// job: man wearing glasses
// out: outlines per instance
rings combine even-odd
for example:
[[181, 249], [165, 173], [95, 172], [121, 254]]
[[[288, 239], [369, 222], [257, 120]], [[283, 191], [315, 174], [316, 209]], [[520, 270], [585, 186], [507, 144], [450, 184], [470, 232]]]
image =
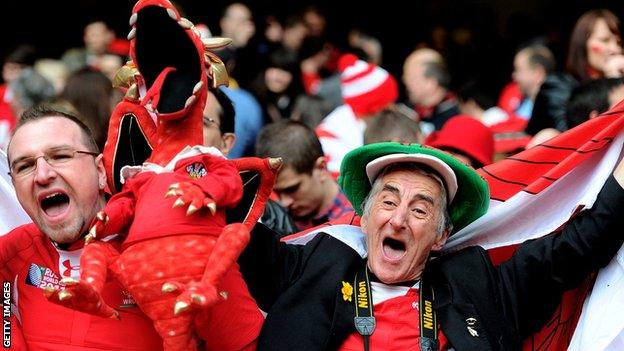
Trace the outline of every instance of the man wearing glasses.
[[[82, 238], [88, 231], [91, 221], [106, 202], [104, 190], [106, 181], [102, 158], [88, 128], [74, 116], [49, 108], [44, 107], [26, 111], [18, 123], [7, 151], [10, 174], [19, 202], [34, 223], [18, 227], [0, 239], [0, 269], [4, 290], [11, 295], [16, 318], [11, 318], [10, 346], [12, 350], [21, 350], [26, 344], [29, 350], [84, 350], [95, 349], [118, 350], [161, 350], [161, 340], [154, 330], [152, 324], [113, 279], [106, 282], [104, 298], [111, 306], [120, 307], [121, 320], [106, 319], [85, 314], [50, 303], [44, 297], [44, 289], [48, 287], [57, 288], [64, 277], [79, 278], [79, 260], [83, 242]], [[23, 336], [17, 335], [21, 325]]]

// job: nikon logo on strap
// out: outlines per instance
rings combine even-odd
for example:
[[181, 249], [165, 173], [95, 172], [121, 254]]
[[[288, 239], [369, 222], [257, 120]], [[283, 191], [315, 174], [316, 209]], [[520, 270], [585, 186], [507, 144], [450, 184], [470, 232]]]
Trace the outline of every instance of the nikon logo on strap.
[[367, 282], [363, 281], [359, 281], [358, 284], [357, 302], [359, 308], [368, 308], [369, 306], [368, 301], [367, 286]]

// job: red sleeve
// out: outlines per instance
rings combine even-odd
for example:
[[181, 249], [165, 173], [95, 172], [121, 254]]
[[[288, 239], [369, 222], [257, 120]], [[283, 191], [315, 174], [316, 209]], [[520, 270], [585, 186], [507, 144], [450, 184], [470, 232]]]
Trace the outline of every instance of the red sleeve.
[[225, 275], [219, 288], [220, 292], [227, 292], [227, 299], [221, 301], [213, 306], [208, 313], [199, 313], [195, 319], [195, 327], [199, 337], [206, 341], [206, 350], [239, 351], [255, 350], [256, 344], [264, 321], [264, 317], [258, 307], [256, 301], [252, 298], [236, 263]]
[[[178, 162], [175, 167], [176, 172], [185, 172], [191, 174], [187, 171], [187, 167], [192, 167], [196, 172], [196, 176], [191, 175], [190, 182], [201, 188], [203, 192], [209, 196], [220, 207], [231, 207], [236, 205], [240, 200], [242, 196], [242, 182], [239, 174], [233, 162], [222, 157], [208, 154], [204, 154], [198, 156], [186, 158]], [[205, 173], [201, 170], [205, 170]]]

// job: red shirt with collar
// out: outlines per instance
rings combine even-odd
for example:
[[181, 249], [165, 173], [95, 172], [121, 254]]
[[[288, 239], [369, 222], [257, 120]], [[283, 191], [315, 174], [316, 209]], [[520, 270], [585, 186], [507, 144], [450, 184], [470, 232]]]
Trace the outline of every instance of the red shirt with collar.
[[[106, 319], [79, 312], [48, 302], [44, 295], [42, 288], [46, 286], [59, 286], [59, 280], [65, 277], [78, 277], [80, 249], [66, 251], [56, 248], [48, 238], [32, 223], [18, 227], [0, 238], [0, 272], [4, 282], [10, 282], [12, 301], [17, 307], [18, 317], [26, 346], [29, 351], [48, 350], [54, 351], [101, 350], [162, 350], [162, 340], [155, 331], [151, 322], [122, 290], [119, 283], [109, 278], [104, 287], [103, 295], [106, 302], [120, 311], [121, 320]], [[20, 350], [19, 340], [12, 341], [11, 350]]]
[[[376, 351], [391, 351], [420, 350], [419, 342], [420, 332], [418, 303], [419, 299], [418, 288], [409, 288], [405, 294], [397, 297], [390, 298], [374, 305], [374, 316], [376, 320], [376, 327], [370, 339], [370, 349]], [[341, 351], [364, 351], [363, 338], [359, 333], [353, 332], [345, 341], [338, 350]], [[441, 351], [448, 350], [448, 341], [440, 330], [438, 334], [438, 339]]]
[[[152, 323], [137, 306], [131, 296], [121, 288], [120, 284], [110, 276], [103, 289], [104, 301], [120, 312], [120, 320], [107, 319], [79, 312], [48, 302], [44, 295], [42, 288], [46, 286], [57, 286], [63, 277], [79, 277], [79, 258], [82, 250], [79, 246], [66, 251], [58, 248], [32, 223], [18, 227], [0, 238], [0, 275], [3, 281], [10, 283], [12, 301], [17, 307], [18, 316], [12, 315], [11, 348], [2, 350], [21, 351], [67, 351], [106, 350], [155, 351], [162, 350], [162, 340], [153, 327]], [[228, 298], [212, 307], [206, 314], [198, 314], [195, 320], [195, 326], [200, 337], [205, 340], [205, 350], [233, 351], [238, 350], [253, 350], [264, 319], [243, 280], [237, 265], [224, 276], [220, 288], [228, 293]]]

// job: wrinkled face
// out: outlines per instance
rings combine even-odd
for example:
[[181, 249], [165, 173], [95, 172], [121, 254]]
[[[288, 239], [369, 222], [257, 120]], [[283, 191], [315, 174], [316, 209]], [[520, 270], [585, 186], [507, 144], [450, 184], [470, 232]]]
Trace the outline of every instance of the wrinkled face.
[[320, 179], [321, 175], [319, 169], [314, 169], [311, 174], [299, 173], [291, 166], [285, 166], [279, 173], [276, 182], [274, 186], [274, 190], [279, 197], [281, 203], [288, 211], [291, 216], [296, 219], [304, 219], [311, 218], [317, 215], [319, 210], [323, 203], [324, 197], [322, 190]]
[[523, 95], [533, 98], [537, 93], [542, 82], [540, 79], [539, 69], [530, 65], [529, 60], [529, 53], [526, 51], [521, 51], [514, 57], [514, 64], [513, 79], [518, 85]]
[[440, 250], [448, 238], [448, 233], [438, 234], [438, 225], [442, 211], [442, 193], [439, 182], [429, 176], [412, 171], [404, 170], [395, 170], [383, 175], [381, 179], [381, 189], [371, 198], [372, 206], [369, 212], [364, 214], [361, 221], [362, 230], [367, 234], [368, 258], [369, 269], [383, 282], [389, 284], [404, 282], [418, 279], [432, 250]]
[[285, 91], [291, 83], [293, 78], [292, 74], [284, 69], [273, 67], [268, 67], [265, 72], [265, 83], [267, 87], [271, 92], [279, 94]]
[[[78, 153], [76, 157], [65, 163], [51, 166], [41, 157], [36, 160], [36, 169], [31, 173], [21, 177], [13, 176], [13, 182], [19, 202], [26, 212], [42, 231], [54, 241], [60, 243], [71, 243], [77, 240], [88, 230], [88, 226], [95, 215], [105, 204], [102, 191], [106, 182], [104, 169], [101, 155], [96, 157]], [[69, 119], [57, 117], [50, 117], [27, 123], [19, 128], [13, 137], [8, 152], [9, 159], [12, 165], [21, 159], [32, 156], [36, 157], [55, 149], [66, 149], [88, 151], [79, 127]]]
[[620, 42], [620, 38], [610, 31], [607, 24], [604, 19], [600, 18], [595, 21], [594, 27], [587, 42], [587, 57], [589, 66], [603, 73], [605, 64], [610, 57], [622, 53], [622, 48]]

